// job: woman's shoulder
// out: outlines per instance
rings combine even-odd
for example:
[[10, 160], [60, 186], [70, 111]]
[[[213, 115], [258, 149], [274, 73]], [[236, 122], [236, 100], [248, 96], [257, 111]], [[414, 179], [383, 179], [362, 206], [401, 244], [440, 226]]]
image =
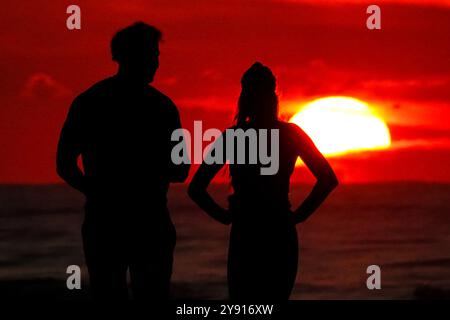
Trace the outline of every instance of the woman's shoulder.
[[286, 137], [289, 137], [291, 140], [300, 142], [307, 141], [309, 138], [305, 131], [299, 126], [297, 124], [283, 121], [280, 121], [280, 135], [282, 135]]
[[245, 130], [250, 129], [252, 128], [248, 125], [235, 125], [237, 124], [230, 126], [226, 128], [223, 132], [224, 133], [226, 133], [228, 131]]
[[302, 131], [300, 127], [297, 124], [285, 121], [280, 121], [278, 122], [280, 130], [283, 130], [294, 133], [297, 132]]
[[[299, 126], [294, 123], [291, 123], [286, 121], [282, 121], [280, 120], [273, 126], [271, 126], [271, 129], [278, 129], [285, 132], [289, 132], [294, 134], [296, 133], [303, 132], [303, 131]], [[235, 131], [241, 129], [241, 130], [252, 129], [256, 129], [249, 125], [233, 125], [227, 128], [222, 132], [225, 133], [229, 130], [231, 131]]]

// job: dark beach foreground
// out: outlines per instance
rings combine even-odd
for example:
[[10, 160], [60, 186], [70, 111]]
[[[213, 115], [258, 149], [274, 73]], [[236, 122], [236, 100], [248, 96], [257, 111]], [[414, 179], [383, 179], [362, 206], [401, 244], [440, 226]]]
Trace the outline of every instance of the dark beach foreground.
[[[340, 186], [321, 209], [306, 223], [298, 227], [300, 246], [300, 262], [296, 285], [292, 294], [291, 299], [388, 299], [449, 298], [450, 286], [450, 205], [448, 200], [450, 185], [414, 183], [393, 183], [387, 184], [349, 185]], [[0, 186], [0, 297], [5, 298], [48, 299], [89, 299], [87, 275], [82, 251], [80, 229], [83, 217], [83, 196], [62, 185], [22, 186], [5, 186]], [[171, 188], [169, 200], [173, 220], [177, 228], [177, 246], [175, 254], [172, 292], [175, 299], [227, 299], [226, 274], [227, 245], [229, 229], [211, 220], [187, 198], [185, 185]], [[66, 285], [66, 267], [74, 264], [82, 267], [82, 290], [67, 290]], [[381, 266], [381, 290], [368, 290], [366, 286], [366, 268], [373, 264]], [[298, 204], [308, 191], [309, 185], [297, 185], [292, 187], [293, 205]], [[230, 189], [225, 185], [216, 185], [210, 188], [223, 204]]]

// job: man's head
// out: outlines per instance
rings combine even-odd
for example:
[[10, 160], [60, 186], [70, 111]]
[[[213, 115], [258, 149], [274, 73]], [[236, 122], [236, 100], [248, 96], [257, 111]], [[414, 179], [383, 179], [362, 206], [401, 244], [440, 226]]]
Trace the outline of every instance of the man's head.
[[132, 25], [118, 31], [111, 40], [111, 47], [112, 57], [119, 65], [119, 70], [124, 73], [140, 81], [144, 81], [147, 83], [152, 82], [157, 69], [159, 65], [159, 43], [162, 37], [162, 33], [156, 28], [142, 22], [137, 22]]

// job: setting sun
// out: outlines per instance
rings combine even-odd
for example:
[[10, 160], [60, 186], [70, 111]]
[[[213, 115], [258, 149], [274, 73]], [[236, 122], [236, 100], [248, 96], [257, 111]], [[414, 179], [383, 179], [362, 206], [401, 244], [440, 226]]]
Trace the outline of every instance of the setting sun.
[[348, 97], [328, 97], [319, 99], [306, 104], [302, 109], [289, 120], [300, 126], [312, 139], [320, 151], [326, 155], [339, 155], [345, 153], [387, 148], [391, 143], [391, 139], [389, 130], [383, 119], [374, 112], [372, 108], [366, 103], [357, 99]]

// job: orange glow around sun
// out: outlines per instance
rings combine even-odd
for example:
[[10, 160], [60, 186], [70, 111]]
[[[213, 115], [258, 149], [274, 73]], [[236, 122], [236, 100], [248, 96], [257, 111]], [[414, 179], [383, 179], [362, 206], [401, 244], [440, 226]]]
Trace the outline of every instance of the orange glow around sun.
[[340, 155], [355, 152], [388, 148], [391, 143], [390, 133], [387, 125], [383, 119], [376, 114], [372, 108], [366, 103], [357, 99], [348, 97], [328, 97], [318, 99], [306, 104], [302, 109], [289, 120], [300, 126], [311, 138], [322, 153], [329, 156]]

